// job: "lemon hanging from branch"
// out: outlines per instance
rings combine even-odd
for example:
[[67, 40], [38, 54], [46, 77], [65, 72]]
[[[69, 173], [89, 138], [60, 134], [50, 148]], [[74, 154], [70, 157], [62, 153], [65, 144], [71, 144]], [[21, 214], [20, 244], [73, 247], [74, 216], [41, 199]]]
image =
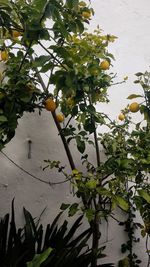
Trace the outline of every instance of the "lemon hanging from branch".
[[56, 118], [59, 123], [62, 123], [64, 120], [65, 119], [63, 114], [62, 113], [58, 113], [56, 116]]
[[125, 115], [122, 113], [120, 113], [118, 117], [119, 120], [122, 121], [125, 119]]
[[46, 99], [44, 104], [46, 109], [47, 110], [53, 112], [54, 112], [56, 108], [56, 104], [52, 98], [47, 98], [49, 99]]
[[110, 63], [106, 60], [102, 61], [100, 64], [100, 68], [103, 70], [108, 70], [110, 66]]
[[129, 105], [129, 110], [133, 113], [135, 113], [139, 111], [139, 107], [140, 108], [138, 103], [136, 102], [134, 102]]
[[89, 11], [83, 11], [81, 15], [82, 15], [82, 17], [86, 19], [90, 19], [91, 15], [91, 12]]

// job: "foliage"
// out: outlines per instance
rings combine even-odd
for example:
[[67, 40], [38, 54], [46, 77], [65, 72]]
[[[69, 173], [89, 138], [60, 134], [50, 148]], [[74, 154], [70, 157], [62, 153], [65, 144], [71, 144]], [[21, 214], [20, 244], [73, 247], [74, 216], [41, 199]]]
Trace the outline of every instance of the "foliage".
[[[149, 79], [150, 75], [148, 72], [136, 74], [137, 79], [135, 83], [140, 84], [143, 89], [144, 95], [133, 94], [128, 97], [129, 101], [135, 98], [144, 98], [143, 102], [137, 105], [137, 109], [132, 110], [128, 107], [122, 110], [121, 124], [111, 120], [105, 113], [97, 111], [96, 104], [110, 101], [107, 92], [109, 87], [114, 84], [115, 75], [110, 71], [114, 57], [108, 50], [108, 45], [117, 38], [111, 35], [103, 35], [99, 27], [91, 34], [86, 29], [94, 12], [88, 3], [77, 0], [58, 1], [54, 0], [28, 0], [4, 1], [0, 0], [0, 11], [1, 57], [6, 69], [1, 73], [0, 96], [0, 150], [8, 143], [14, 135], [20, 117], [22, 117], [24, 112], [32, 112], [38, 109], [40, 114], [49, 98], [54, 104], [54, 108], [51, 113], [63, 143], [70, 165], [72, 172], [68, 174], [60, 162], [47, 160], [47, 167], [55, 168], [65, 176], [66, 181], [70, 181], [75, 195], [82, 201], [79, 203], [67, 204], [63, 203], [61, 209], [69, 208], [68, 216], [72, 216], [80, 210], [87, 217], [92, 235], [92, 251], [84, 254], [84, 261], [80, 255], [74, 263], [69, 258], [69, 265], [76, 264], [86, 266], [91, 262], [91, 267], [96, 267], [99, 253], [100, 223], [112, 216], [118, 207], [128, 215], [128, 219], [125, 223], [130, 239], [130, 243], [128, 247], [130, 264], [133, 265], [133, 253], [132, 248], [134, 239], [133, 232], [135, 224], [132, 214], [132, 208], [138, 208], [143, 219], [142, 235], [149, 235], [149, 207], [150, 203], [148, 177], [150, 162], [150, 144], [149, 140], [150, 134], [149, 128], [150, 120], [150, 91]], [[77, 169], [69, 147], [71, 141], [76, 141], [76, 146], [81, 155], [81, 160], [85, 168], [85, 172]], [[142, 121], [134, 125], [134, 129], [130, 131], [130, 126], [133, 125], [130, 111], [139, 111], [144, 115], [145, 126]], [[39, 232], [37, 236], [41, 238], [42, 230], [37, 230], [29, 213], [24, 209], [25, 216], [29, 223], [30, 234]], [[86, 152], [87, 145], [91, 145], [95, 152], [96, 163], [91, 163]], [[71, 241], [69, 255], [79, 254], [83, 246], [78, 244], [80, 249], [76, 251]], [[57, 106], [61, 111], [64, 117], [63, 127], [57, 119]], [[57, 264], [53, 260], [54, 248], [44, 264]], [[102, 145], [107, 160], [101, 161], [99, 145]], [[98, 128], [102, 125], [107, 127], [108, 131], [98, 135]], [[67, 252], [60, 251], [59, 259], [68, 260]], [[85, 244], [88, 238], [88, 231], [85, 235]], [[52, 246], [50, 242], [44, 249]], [[39, 248], [38, 254], [43, 251]], [[33, 256], [35, 252], [33, 243]], [[59, 234], [64, 234], [60, 229]], [[25, 227], [25, 233], [29, 229]], [[64, 267], [68, 265], [65, 261]]]
[[[61, 216], [62, 212], [58, 214], [51, 224], [47, 225], [45, 234], [44, 235], [42, 223], [39, 225], [38, 221], [36, 222], [28, 211], [24, 207], [25, 227], [17, 229], [15, 221], [14, 204], [14, 200], [12, 203], [11, 221], [9, 226], [9, 214], [6, 214], [0, 221], [0, 250], [1, 266], [22, 266], [26, 266], [26, 263], [32, 260], [27, 266], [40, 266], [41, 262], [43, 266], [60, 266], [60, 261], [62, 266], [70, 266], [70, 264], [75, 267], [76, 266], [88, 266], [91, 258], [91, 251], [88, 247], [87, 242], [91, 234], [91, 230], [89, 229], [85, 230], [79, 234], [76, 233], [80, 228], [82, 216], [75, 220], [75, 221], [68, 231], [68, 223], [66, 220], [58, 227], [58, 221]], [[104, 247], [99, 250], [99, 257], [104, 257], [103, 253]], [[105, 266], [114, 266], [109, 264]], [[39, 254], [35, 256], [35, 254]]]
[[[126, 259], [121, 262], [119, 266], [140, 266], [141, 261], [135, 253], [133, 249], [133, 244], [140, 241], [140, 238], [135, 237], [136, 229], [141, 228], [142, 237], [147, 236], [146, 241], [146, 250], [148, 254], [148, 267], [149, 265], [149, 252], [147, 244], [149, 233], [149, 225], [150, 219], [149, 215], [150, 203], [149, 169], [149, 125], [149, 107], [148, 103], [149, 99], [149, 74], [147, 71], [144, 73], [138, 73], [135, 75], [139, 78], [134, 82], [141, 84], [145, 95], [139, 95], [133, 94], [128, 97], [128, 99], [140, 98], [144, 98], [144, 100], [140, 106], [140, 110], [141, 114], [144, 114], [144, 120], [135, 124], [134, 128], [131, 132], [128, 126], [132, 123], [130, 115], [129, 117], [130, 108], [127, 107], [123, 112], [126, 118], [124, 123], [121, 126], [117, 125], [111, 126], [111, 131], [108, 133], [102, 136], [102, 143], [106, 151], [106, 153], [109, 157], [108, 161], [112, 163], [111, 169], [114, 168], [115, 176], [112, 183], [110, 179], [111, 187], [115, 185], [115, 190], [121, 191], [128, 200], [129, 205], [128, 218], [125, 222], [121, 222], [120, 225], [125, 225], [125, 230], [128, 234], [129, 239], [126, 244], [122, 244], [122, 252], [126, 252], [129, 251], [128, 260]], [[135, 210], [139, 211], [144, 222], [144, 226], [140, 223], [135, 221]]]
[[[113, 56], [107, 52], [107, 47], [109, 43], [114, 41], [115, 37], [109, 35], [103, 36], [98, 28], [93, 35], [84, 31], [84, 24], [89, 23], [89, 19], [85, 19], [82, 15], [83, 11], [93, 12], [93, 10], [87, 6], [83, 7], [78, 5], [78, 1], [44, 1], [41, 6], [40, 2], [35, 0], [30, 3], [20, 1], [1, 3], [1, 50], [9, 52], [9, 57], [6, 63], [6, 68], [2, 76], [0, 93], [1, 118], [0, 116], [1, 126], [1, 148], [14, 136], [17, 125], [18, 118], [22, 116], [24, 111], [32, 112], [36, 108], [43, 109], [42, 103], [50, 94], [50, 85], [54, 84], [55, 88], [54, 96], [57, 102], [65, 116], [71, 115], [81, 121], [85, 130], [91, 133], [94, 131], [94, 125], [90, 118], [92, 114], [99, 122], [103, 123], [103, 117], [97, 113], [93, 105], [98, 101], [107, 101], [107, 87], [110, 85], [112, 77], [99, 68], [100, 59], [106, 59], [110, 62]], [[79, 150], [83, 151], [85, 146], [82, 133], [75, 137]], [[45, 73], [48, 77], [48, 84], [43, 88], [45, 92], [39, 90], [43, 84], [38, 73]], [[36, 55], [35, 43], [41, 48], [41, 54]], [[74, 131], [72, 128], [63, 130], [66, 135], [70, 129], [69, 135], [74, 135]], [[14, 39], [13, 34], [14, 30], [20, 32], [20, 37]], [[50, 20], [51, 28], [46, 27], [46, 21], [48, 17]], [[12, 17], [6, 16], [6, 11], [10, 13]], [[48, 45], [43, 45], [43, 40], [47, 41]], [[7, 83], [4, 77], [7, 76]]]

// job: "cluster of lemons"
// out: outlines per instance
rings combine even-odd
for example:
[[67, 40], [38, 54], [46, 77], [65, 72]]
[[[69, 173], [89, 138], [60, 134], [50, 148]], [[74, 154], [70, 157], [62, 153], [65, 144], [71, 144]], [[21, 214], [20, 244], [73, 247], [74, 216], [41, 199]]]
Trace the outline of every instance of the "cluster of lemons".
[[[135, 113], [139, 111], [140, 107], [139, 103], [135, 102], [134, 102], [130, 104], [129, 107], [129, 111], [133, 113]], [[119, 120], [121, 121], [125, 120], [125, 115], [122, 113], [120, 113], [118, 117]]]
[[[86, 11], [82, 11], [82, 13], [81, 14], [84, 19], [90, 19], [91, 18], [91, 14], [92, 15], [90, 10]], [[86, 3], [84, 1], [80, 1], [82, 2], [79, 2], [79, 6], [82, 8], [86, 7]]]
[[[56, 110], [57, 106], [55, 101], [51, 98], [47, 98], [45, 101], [44, 106], [45, 104], [45, 109], [51, 112], [54, 112]], [[62, 123], [63, 122], [65, 118], [63, 114], [62, 113], [58, 113], [57, 115], [56, 113], [56, 118], [59, 123]]]
[[[57, 106], [55, 101], [51, 98], [47, 98], [45, 101], [45, 106], [46, 110], [51, 111], [49, 112], [54, 112], [56, 110]], [[9, 53], [7, 49], [0, 51], [0, 59], [5, 62], [9, 59]], [[99, 64], [101, 70], [108, 70], [110, 66], [110, 62], [107, 60], [103, 60], [102, 62], [101, 60], [100, 66]], [[16, 31], [18, 30], [13, 30], [11, 33], [11, 38], [15, 40], [17, 38], [21, 36], [22, 36], [22, 32]], [[86, 11], [83, 11], [81, 15], [86, 19], [88, 19], [90, 18], [92, 14], [90, 10]], [[59, 123], [61, 123], [63, 122], [65, 118], [63, 114], [62, 113], [58, 113], [57, 115], [56, 113], [56, 118]], [[73, 99], [70, 98], [66, 100], [69, 102], [67, 102], [68, 106], [73, 106], [74, 104]], [[80, 7], [85, 7], [86, 5], [87, 4], [83, 1], [82, 1], [79, 3]]]
[[[14, 30], [10, 33], [12, 34], [6, 33], [5, 37], [7, 38], [8, 37], [12, 39], [12, 40], [16, 40], [18, 37], [22, 36], [22, 32], [16, 31], [18, 30]], [[7, 49], [3, 50], [2, 50], [0, 54], [0, 59], [5, 62], [9, 59], [9, 53]]]
[[[45, 107], [45, 109], [51, 112], [54, 112], [56, 110], [57, 106], [55, 101], [51, 98], [47, 98], [44, 103]], [[100, 67], [102, 70], [106, 70], [109, 69], [110, 65], [110, 63], [106, 60], [105, 60], [100, 63]], [[57, 115], [56, 113], [56, 118], [59, 123], [62, 123], [63, 122], [65, 118], [63, 114], [62, 113], [58, 113]], [[68, 106], [72, 106], [74, 102], [73, 103], [73, 99], [69, 98], [68, 98], [67, 102]]]

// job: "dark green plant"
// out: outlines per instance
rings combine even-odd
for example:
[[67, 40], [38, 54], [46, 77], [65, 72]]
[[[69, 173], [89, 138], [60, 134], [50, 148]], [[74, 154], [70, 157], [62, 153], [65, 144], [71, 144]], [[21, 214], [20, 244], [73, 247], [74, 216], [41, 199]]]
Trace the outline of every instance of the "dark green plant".
[[[90, 265], [91, 259], [91, 254], [92, 252], [87, 243], [91, 235], [91, 228], [87, 229], [80, 233], [76, 233], [81, 230], [80, 229], [82, 222], [83, 215], [76, 219], [72, 226], [68, 230], [68, 222], [65, 220], [59, 227], [58, 222], [62, 214], [62, 211], [58, 214], [51, 224], [48, 224], [44, 233], [43, 224], [36, 223], [31, 214], [24, 207], [25, 227], [17, 229], [15, 221], [14, 204], [13, 200], [10, 224], [9, 226], [9, 221], [10, 215], [6, 214], [0, 221], [0, 251], [1, 267], [26, 267], [26, 263], [32, 260], [35, 256], [35, 254], [40, 254], [50, 248], [52, 249], [51, 253], [45, 261], [40, 266], [46, 267], [51, 266], [56, 267], [60, 266], [67, 267], [86, 267]], [[103, 251], [105, 247], [99, 249], [97, 257], [100, 258], [104, 257]], [[101, 266], [113, 266], [113, 264], [108, 264], [106, 265], [98, 265]]]

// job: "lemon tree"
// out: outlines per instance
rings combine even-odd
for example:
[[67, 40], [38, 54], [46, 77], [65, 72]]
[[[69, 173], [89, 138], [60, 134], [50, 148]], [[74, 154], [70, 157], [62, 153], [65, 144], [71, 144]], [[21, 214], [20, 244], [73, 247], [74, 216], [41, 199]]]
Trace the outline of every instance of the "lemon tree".
[[[149, 89], [146, 74], [138, 74], [138, 81], [144, 89], [146, 104], [131, 103], [129, 107], [119, 115], [120, 125], [117, 121], [112, 121], [102, 112], [97, 111], [96, 103], [109, 103], [108, 88], [113, 84], [114, 76], [112, 69], [114, 57], [109, 51], [109, 44], [115, 41], [116, 37], [112, 35], [104, 35], [98, 26], [91, 34], [86, 28], [95, 13], [88, 2], [73, 0], [59, 1], [55, 0], [5, 1], [0, 0], [0, 8], [1, 62], [5, 65], [5, 69], [0, 76], [0, 150], [14, 137], [18, 122], [25, 112], [34, 112], [36, 108], [41, 112], [46, 109], [52, 116], [56, 125], [71, 167], [71, 173], [66, 174], [63, 167], [56, 161], [47, 161], [49, 168], [56, 168], [71, 183], [77, 197], [81, 200], [81, 204], [75, 203], [69, 206], [69, 216], [74, 215], [79, 209], [85, 215], [90, 225], [92, 233], [92, 250], [91, 267], [96, 267], [99, 254], [100, 222], [112, 216], [117, 206], [127, 213], [131, 204], [127, 190], [128, 181], [134, 178], [136, 195], [132, 200], [136, 202], [137, 206], [143, 215], [139, 201], [149, 204], [148, 192], [145, 185], [143, 173], [149, 170], [149, 106]], [[142, 112], [147, 122], [146, 130], [138, 124], [133, 132], [129, 135], [129, 126], [131, 122], [130, 113]], [[85, 173], [77, 169], [69, 145], [73, 140], [81, 156], [81, 160], [86, 169]], [[86, 152], [86, 145], [91, 145], [95, 153], [95, 164], [91, 163]], [[99, 146], [101, 142], [106, 154], [106, 160], [101, 162]], [[108, 126], [109, 132], [103, 135], [97, 132], [98, 126]], [[64, 210], [69, 205], [62, 205]], [[134, 100], [135, 95], [128, 98]], [[146, 228], [148, 223], [146, 220]]]
[[[141, 263], [137, 255], [134, 258], [134, 242], [138, 242], [136, 237], [133, 237], [133, 233], [138, 226], [140, 228], [142, 237], [146, 237], [149, 238], [150, 220], [150, 193], [149, 176], [150, 158], [149, 154], [150, 144], [149, 139], [150, 135], [149, 116], [150, 115], [149, 94], [150, 86], [149, 81], [150, 73], [146, 71], [145, 73], [136, 73], [137, 78], [135, 83], [142, 86], [143, 94], [132, 94], [127, 98], [131, 101], [138, 98], [138, 102], [133, 102], [128, 105], [119, 116], [118, 118], [121, 122], [121, 124], [110, 122], [110, 130], [108, 133], [101, 135], [101, 142], [105, 150], [105, 152], [108, 157], [104, 164], [108, 171], [112, 172], [114, 176], [114, 179], [106, 180], [104, 183], [109, 185], [113, 193], [117, 191], [116, 190], [128, 200], [129, 208], [129, 218], [126, 225], [126, 230], [128, 233], [129, 239], [126, 244], [123, 244], [122, 249], [123, 252], [129, 252], [127, 260], [128, 260], [131, 266], [135, 266]], [[133, 219], [135, 215], [134, 210], [138, 209], [143, 220], [143, 225], [140, 223], [135, 224]], [[132, 120], [132, 113], [137, 113], [141, 113], [141, 116], [136, 124]], [[147, 250], [148, 256], [148, 265], [149, 263], [149, 253]], [[133, 130], [130, 129], [131, 124]]]
[[[3, 72], [0, 87], [0, 122], [1, 126], [0, 135], [0, 146], [1, 150], [13, 137], [18, 123], [18, 119], [21, 118], [24, 112], [32, 112], [38, 108], [40, 112], [44, 109], [51, 112], [63, 142], [69, 161], [72, 170], [76, 169], [68, 144], [72, 139], [76, 141], [77, 147], [80, 153], [84, 153], [88, 134], [94, 135], [97, 148], [97, 160], [99, 165], [99, 156], [96, 129], [98, 123], [104, 124], [104, 115], [96, 111], [95, 105], [97, 101], [107, 102], [107, 88], [111, 85], [113, 78], [113, 74], [106, 73], [108, 68], [101, 68], [100, 63], [106, 60], [110, 64], [114, 57], [109, 53], [107, 48], [110, 42], [115, 41], [115, 36], [107, 35], [102, 35], [101, 31], [98, 27], [94, 33], [89, 33], [85, 31], [85, 26], [88, 25], [91, 18], [94, 13], [90, 5], [84, 2], [70, 0], [62, 1], [33, 0], [28, 3], [28, 1], [11, 1], [0, 1], [0, 8], [1, 60], [5, 65], [5, 69]], [[89, 200], [88, 194], [95, 189], [98, 183], [94, 181], [96, 179], [90, 175], [86, 179], [80, 172], [80, 176], [72, 174], [72, 178], [77, 186], [76, 193], [82, 200], [85, 208], [84, 211], [88, 216], [93, 197]], [[99, 231], [93, 228], [93, 255], [91, 266], [96, 266], [96, 261], [98, 250]], [[94, 219], [95, 213], [93, 208], [93, 217], [89, 220], [91, 225], [98, 225], [97, 218]], [[63, 129], [60, 124], [65, 118], [69, 119], [67, 124]], [[73, 117], [77, 123], [77, 128], [73, 127], [71, 123]], [[48, 78], [45, 83], [42, 78], [44, 73]], [[86, 189], [84, 193], [82, 185], [86, 180]], [[36, 45], [40, 48], [41, 54], [36, 52]], [[57, 106], [61, 110], [62, 114], [57, 114]], [[47, 20], [49, 20], [51, 26], [47, 27]], [[55, 89], [51, 92], [51, 84]]]

